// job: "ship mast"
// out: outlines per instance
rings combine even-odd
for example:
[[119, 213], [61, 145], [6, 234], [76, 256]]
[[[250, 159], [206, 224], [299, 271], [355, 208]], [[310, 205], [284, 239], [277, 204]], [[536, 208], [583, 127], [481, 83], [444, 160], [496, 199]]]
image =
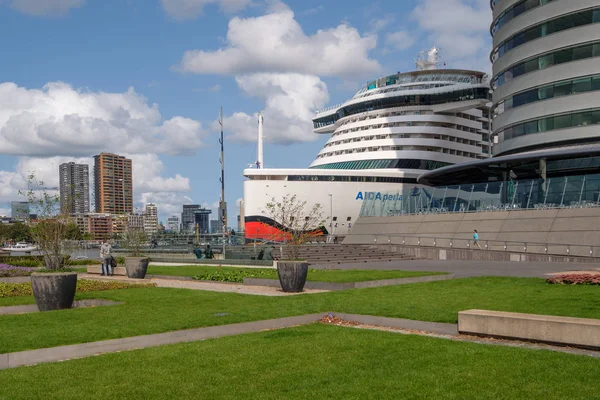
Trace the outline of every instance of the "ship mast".
[[256, 165], [258, 169], [260, 169], [264, 167], [263, 162], [263, 117], [261, 113], [259, 113], [258, 116], [258, 129], [257, 152], [257, 160]]

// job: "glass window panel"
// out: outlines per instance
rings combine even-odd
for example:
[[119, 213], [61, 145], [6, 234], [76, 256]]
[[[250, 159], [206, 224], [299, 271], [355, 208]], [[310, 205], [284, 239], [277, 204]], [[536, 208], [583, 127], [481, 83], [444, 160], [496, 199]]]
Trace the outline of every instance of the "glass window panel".
[[526, 74], [527, 73], [532, 72], [538, 69], [538, 61], [537, 59], [533, 59], [526, 62], [525, 63], [524, 69]]
[[592, 112], [586, 112], [582, 113], [578, 113], [573, 115], [572, 120], [572, 125], [575, 126], [584, 126], [591, 125], [592, 121]]
[[547, 86], [538, 89], [538, 97], [541, 101], [542, 100], [554, 97], [554, 86]]
[[600, 77], [593, 77], [592, 80], [592, 90], [600, 90]]
[[554, 97], [557, 97], [566, 95], [571, 94], [572, 90], [572, 84], [570, 80], [569, 82], [565, 82], [556, 84], [554, 88]]
[[554, 25], [554, 32], [557, 32], [563, 30], [568, 29], [573, 27], [573, 20], [571, 15], [567, 16], [556, 19], [553, 21]]
[[575, 14], [571, 16], [571, 18], [573, 22], [573, 26], [575, 27], [584, 25], [592, 23], [593, 15], [593, 11], [591, 10], [587, 10]]
[[600, 22], [600, 10], [594, 10], [593, 13], [592, 19], [594, 23]]
[[550, 54], [543, 56], [539, 57], [538, 62], [539, 69], [544, 69], [554, 65], [554, 54]]
[[554, 117], [554, 128], [557, 129], [563, 129], [571, 127], [571, 115], [566, 115], [562, 116]]
[[524, 124], [524, 133], [525, 135], [537, 133], [538, 125], [537, 121], [533, 121]]
[[572, 53], [572, 49], [565, 49], [555, 53], [554, 60], [556, 64], [560, 64], [572, 61], [573, 54]]
[[573, 58], [571, 59], [575, 60], [573, 61], [581, 59], [590, 58], [592, 55], [593, 46], [591, 45], [586, 45], [588, 46], [584, 46], [578, 47], [573, 49]]
[[592, 112], [592, 116], [591, 123], [594, 124], [600, 124], [600, 110], [597, 110]]
[[554, 118], [550, 117], [552, 118], [545, 118], [538, 121], [538, 132], [542, 132], [549, 131], [554, 129]]
[[572, 89], [572, 93], [581, 93], [589, 91], [593, 90], [592, 89], [592, 81], [591, 76], [587, 78], [577, 79], [573, 81]]

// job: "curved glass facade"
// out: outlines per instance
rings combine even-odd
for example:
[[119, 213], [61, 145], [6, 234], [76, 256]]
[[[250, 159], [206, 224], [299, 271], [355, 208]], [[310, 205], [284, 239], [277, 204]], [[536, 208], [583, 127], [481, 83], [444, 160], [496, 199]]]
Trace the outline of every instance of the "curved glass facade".
[[534, 209], [600, 207], [600, 156], [581, 156], [571, 158], [552, 160], [542, 157], [538, 159], [466, 168], [458, 173], [454, 172], [449, 179], [437, 178], [450, 183], [433, 187], [405, 187], [402, 191], [385, 194], [375, 197], [365, 197], [360, 216], [384, 216], [439, 213], [454, 213]]
[[444, 93], [434, 94], [419, 94], [403, 96], [397, 96], [371, 100], [366, 101], [346, 106], [339, 109], [336, 114], [314, 120], [314, 129], [333, 124], [341, 118], [374, 110], [379, 110], [396, 107], [417, 106], [421, 105], [425, 106], [477, 99], [489, 99], [489, 88], [472, 88]]
[[517, 3], [510, 7], [499, 16], [493, 24], [491, 30], [492, 36], [503, 26], [509, 21], [525, 12], [537, 7], [547, 4], [556, 0], [524, 0]]
[[383, 160], [367, 160], [355, 161], [339, 162], [315, 166], [311, 167], [311, 169], [339, 169], [346, 170], [379, 169], [407, 169], [432, 170], [446, 166], [452, 165], [448, 163], [426, 160], [406, 159], [385, 159]]
[[517, 64], [497, 75], [492, 82], [492, 88], [495, 89], [516, 78], [527, 73], [552, 67], [552, 66], [579, 60], [600, 56], [600, 42], [595, 42], [566, 48], [539, 56], [534, 57]]
[[521, 136], [546, 132], [554, 130], [566, 129], [591, 125], [596, 125], [600, 124], [600, 109], [594, 109], [596, 110], [578, 111], [578, 112], [547, 117], [526, 122], [518, 125], [514, 125], [499, 132], [504, 135], [503, 140], [510, 140]]
[[585, 77], [557, 82], [552, 84], [538, 87], [520, 93], [501, 101], [496, 109], [499, 115], [507, 110], [536, 102], [573, 94], [578, 94], [587, 92], [600, 90], [600, 74], [593, 76]]
[[539, 38], [569, 29], [600, 22], [600, 8], [594, 8], [559, 17], [554, 19], [549, 20], [520, 32], [514, 35], [502, 43], [494, 49], [491, 55], [491, 61], [494, 62], [512, 49]]

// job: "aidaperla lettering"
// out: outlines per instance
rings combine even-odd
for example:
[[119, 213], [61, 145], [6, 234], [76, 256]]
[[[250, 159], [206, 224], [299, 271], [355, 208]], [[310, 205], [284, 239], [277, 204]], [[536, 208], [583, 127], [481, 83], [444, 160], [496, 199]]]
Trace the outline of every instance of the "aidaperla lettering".
[[392, 201], [397, 201], [402, 200], [402, 195], [398, 194], [383, 194], [383, 196], [381, 192], [358, 192], [355, 200], [371, 200]]

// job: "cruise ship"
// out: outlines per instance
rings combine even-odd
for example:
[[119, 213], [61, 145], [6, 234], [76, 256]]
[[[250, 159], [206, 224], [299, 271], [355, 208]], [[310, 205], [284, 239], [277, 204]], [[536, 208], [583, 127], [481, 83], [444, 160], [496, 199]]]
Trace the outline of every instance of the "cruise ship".
[[244, 170], [245, 237], [268, 239], [282, 234], [286, 227], [268, 217], [265, 212], [266, 204], [273, 199], [281, 199], [286, 195], [295, 195], [310, 208], [315, 204], [320, 204], [326, 224], [319, 229], [323, 234], [346, 235], [358, 217], [364, 200], [374, 199], [390, 192], [402, 193], [405, 186], [418, 187], [417, 178], [424, 173], [444, 166], [490, 157], [490, 87], [487, 75], [483, 72], [440, 68], [445, 65], [439, 61], [439, 50], [434, 48], [420, 54], [416, 61], [417, 69], [411, 72], [398, 73], [369, 82], [345, 103], [319, 111], [313, 119], [315, 134], [329, 135], [329, 139], [308, 169], [281, 169], [263, 168], [262, 155], [262, 118], [259, 116], [259, 149], [256, 167]]

